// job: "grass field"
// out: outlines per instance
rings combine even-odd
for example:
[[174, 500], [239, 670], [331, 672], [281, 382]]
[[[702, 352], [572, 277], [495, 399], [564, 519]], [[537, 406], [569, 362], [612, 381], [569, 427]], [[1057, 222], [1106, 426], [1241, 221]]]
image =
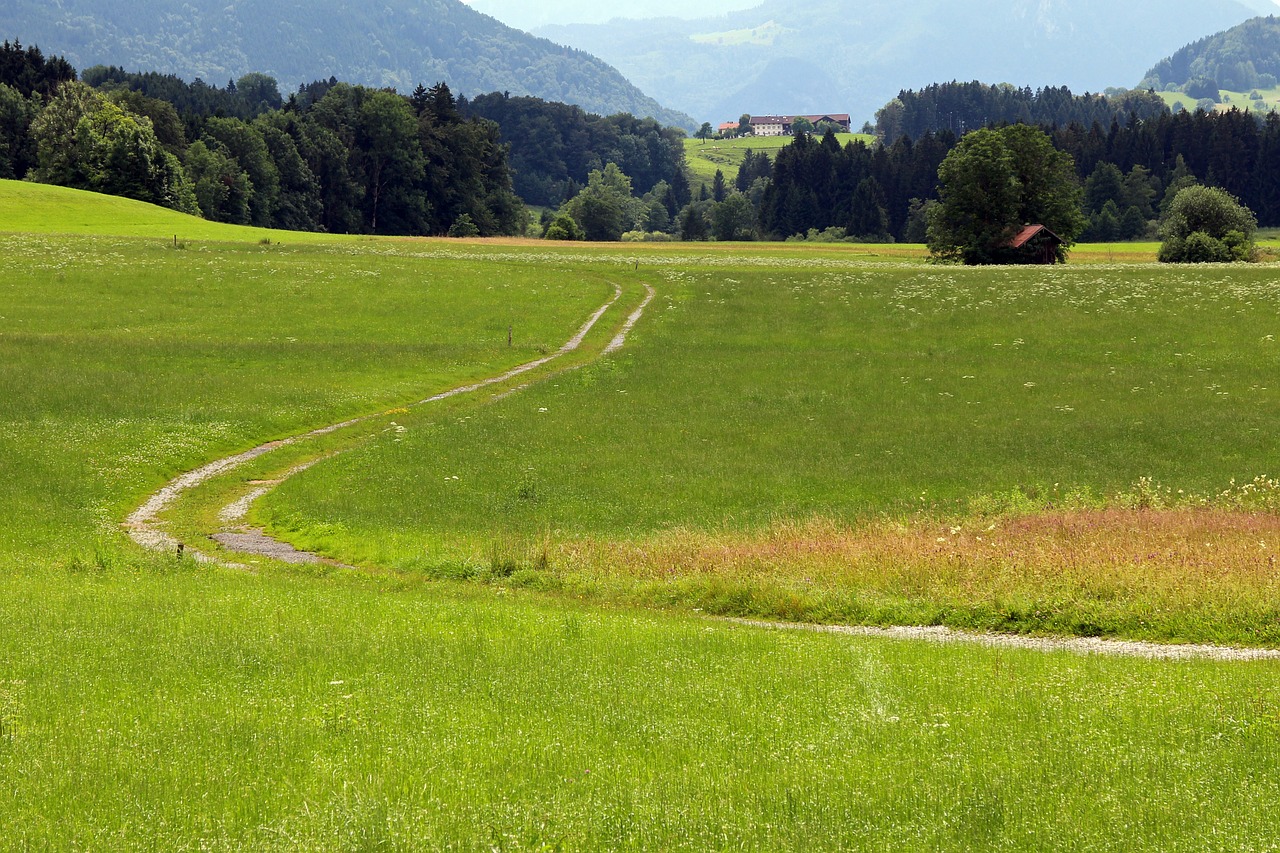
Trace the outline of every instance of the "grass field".
[[[1251, 99], [1252, 92], [1232, 92], [1222, 89], [1224, 100], [1217, 105], [1216, 109], [1225, 110], [1234, 107], [1244, 110], [1249, 110], [1264, 113], [1280, 108], [1280, 87], [1270, 89], [1258, 90], [1262, 100]], [[1197, 108], [1197, 100], [1181, 92], [1163, 92], [1157, 92], [1170, 108], [1180, 105], [1186, 110], [1193, 111]]]
[[[404, 421], [407, 430], [300, 475], [269, 497], [263, 515], [278, 531], [335, 557], [437, 575], [476, 575], [500, 557], [525, 584], [668, 602], [734, 615], [882, 623], [923, 622], [957, 626], [1280, 644], [1280, 588], [1275, 571], [1280, 525], [1223, 523], [1190, 512], [1191, 506], [1280, 508], [1280, 490], [1269, 483], [1233, 489], [1279, 469], [1271, 417], [1278, 400], [1280, 292], [1272, 269], [1204, 270], [1112, 266], [1051, 270], [969, 270], [884, 266], [807, 271], [784, 264], [776, 268], [667, 272], [657, 311], [625, 354], [462, 416]], [[1008, 516], [1046, 508], [1093, 512], [1089, 544], [1072, 538], [1073, 520], [1021, 531]], [[1101, 511], [1155, 504], [1186, 507], [1181, 525]]]
[[[743, 137], [734, 139], [716, 140], [685, 139], [686, 166], [691, 186], [696, 189], [703, 182], [710, 188], [717, 170], [721, 170], [731, 186], [737, 175], [739, 167], [747, 150], [757, 153], [766, 153], [772, 158], [776, 157], [777, 151], [791, 142], [791, 137]], [[853, 140], [871, 141], [873, 137], [861, 134], [838, 134], [837, 138], [842, 146]]]
[[[1131, 488], [1129, 465], [1175, 488], [1213, 489], [1275, 460], [1266, 416], [1274, 407], [1276, 296], [1269, 272], [1216, 267], [1164, 277], [1151, 267], [1099, 265], [1047, 272], [965, 271], [868, 261], [868, 247], [568, 247], [521, 243], [262, 238], [131, 205], [109, 214], [85, 193], [39, 201], [40, 188], [0, 183], [0, 632], [0, 846], [15, 849], [471, 849], [1262, 850], [1274, 846], [1274, 804], [1280, 796], [1280, 667], [1275, 663], [1173, 663], [762, 630], [691, 613], [692, 594], [717, 571], [779, 570], [766, 584], [791, 578], [796, 548], [829, 573], [873, 531], [889, 556], [912, 553], [892, 536], [943, 535], [961, 567], [987, 532], [918, 526], [989, 518], [1044, 579], [1059, 565], [1053, 543], [1087, 538], [1068, 526], [1041, 535], [1054, 481], [1086, 503], [1117, 489], [1152, 508], [1176, 496]], [[367, 571], [260, 563], [249, 573], [141, 551], [125, 538], [119, 521], [171, 475], [272, 438], [379, 411], [405, 429], [351, 435], [353, 448], [284, 484], [260, 510], [353, 557], [390, 558]], [[497, 400], [490, 394], [399, 412], [408, 403], [554, 350], [620, 285], [624, 300], [587, 342], [585, 360], [634, 305], [645, 282], [659, 294], [621, 352]], [[1252, 573], [1196, 553], [1219, 582], [1185, 589], [1198, 629], [1277, 599]], [[1249, 535], [1274, 544], [1274, 510], [1246, 516], [1226, 505], [1199, 517], [1219, 541]], [[479, 544], [472, 581], [433, 580], [437, 569]], [[264, 460], [208, 487], [215, 494], [282, 463]], [[199, 492], [173, 523], [195, 523], [211, 495]], [[1111, 575], [1172, 589], [1121, 560]], [[828, 576], [833, 589], [871, 582], [870, 573]], [[48, 202], [56, 218], [32, 222], [20, 211]]]

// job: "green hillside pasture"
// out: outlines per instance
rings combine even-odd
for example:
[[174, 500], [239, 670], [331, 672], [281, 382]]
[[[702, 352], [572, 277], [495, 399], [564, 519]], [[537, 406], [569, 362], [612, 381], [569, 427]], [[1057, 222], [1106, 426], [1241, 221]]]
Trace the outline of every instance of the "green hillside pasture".
[[[756, 153], [767, 153], [771, 159], [776, 157], [777, 151], [791, 142], [791, 137], [752, 137], [718, 140], [702, 140], [694, 138], [685, 139], [686, 166], [691, 186], [696, 190], [699, 184], [704, 183], [710, 188], [717, 170], [722, 170], [727, 181], [731, 186], [748, 149]], [[875, 137], [862, 134], [838, 134], [837, 138], [842, 146], [851, 141], [860, 140], [870, 143]]]
[[[1170, 506], [1276, 511], [1280, 489], [1260, 477], [1280, 470], [1272, 415], [1280, 401], [1280, 289], [1266, 267], [1105, 266], [977, 269], [773, 261], [765, 255], [756, 266], [667, 269], [658, 298], [622, 354], [461, 417], [430, 419], [302, 474], [265, 499], [262, 516], [283, 537], [342, 559], [436, 575], [514, 574], [519, 583], [746, 615], [833, 621], [918, 623], [1155, 638], [1280, 644], [1276, 556], [1280, 542], [1274, 515], [1225, 522], [1197, 515], [1081, 516], [1032, 534], [1004, 528], [1021, 513], [1064, 508], [1080, 512]], [[1073, 551], [1062, 543], [1082, 536], [1092, 544]]]
[[0, 573], [0, 833], [13, 849], [392, 850], [427, 849], [705, 850], [709, 849], [990, 850], [1059, 849], [1181, 851], [1265, 849], [1274, 839], [1274, 805], [1280, 798], [1280, 670], [1275, 663], [1164, 663], [767, 631], [690, 618], [542, 603], [504, 590], [204, 571], [157, 563], [134, 571]]
[[0, 554], [58, 562], [117, 547], [122, 537], [117, 523], [174, 474], [261, 442], [396, 406], [527, 361], [560, 346], [615, 289], [590, 271], [569, 275], [560, 267], [414, 257], [414, 244], [368, 243], [304, 247], [206, 242], [180, 251], [164, 240], [0, 235], [4, 274], [0, 287], [0, 488], [5, 520], [0, 526]]
[[124, 198], [47, 185], [5, 180], [0, 180], [0, 233], [138, 236], [172, 240], [176, 237], [180, 243], [192, 240], [209, 240], [258, 243], [262, 241], [315, 242], [336, 242], [332, 236], [299, 232], [288, 232], [216, 223], [153, 205]]
[[[1262, 97], [1260, 101], [1251, 98], [1252, 91], [1246, 92], [1231, 92], [1227, 90], [1220, 90], [1225, 99], [1214, 108], [1221, 110], [1236, 108], [1264, 113], [1280, 108], [1280, 87], [1257, 90]], [[1157, 92], [1170, 108], [1180, 105], [1185, 109], [1194, 112], [1197, 107], [1197, 100], [1181, 92]]]

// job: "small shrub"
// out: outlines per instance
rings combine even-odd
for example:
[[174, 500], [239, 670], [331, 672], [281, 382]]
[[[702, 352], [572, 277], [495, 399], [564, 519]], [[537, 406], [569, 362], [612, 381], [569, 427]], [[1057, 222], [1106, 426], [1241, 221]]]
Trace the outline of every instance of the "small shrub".
[[454, 222], [448, 230], [447, 235], [452, 238], [468, 238], [480, 236], [480, 230], [468, 213], [462, 213]]

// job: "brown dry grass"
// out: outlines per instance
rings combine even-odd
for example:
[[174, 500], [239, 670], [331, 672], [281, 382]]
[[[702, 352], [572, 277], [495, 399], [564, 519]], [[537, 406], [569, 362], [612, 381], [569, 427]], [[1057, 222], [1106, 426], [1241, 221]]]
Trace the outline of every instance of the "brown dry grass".
[[1280, 638], [1280, 565], [1280, 515], [1215, 509], [1114, 509], [1063, 511], [947, 524], [933, 520], [871, 522], [852, 526], [823, 519], [779, 523], [755, 534], [674, 530], [631, 541], [591, 539], [549, 544], [549, 562], [570, 587], [624, 589], [662, 603], [695, 603], [720, 612], [828, 622], [921, 622], [1012, 630], [1101, 634], [1135, 637], [1273, 643]]

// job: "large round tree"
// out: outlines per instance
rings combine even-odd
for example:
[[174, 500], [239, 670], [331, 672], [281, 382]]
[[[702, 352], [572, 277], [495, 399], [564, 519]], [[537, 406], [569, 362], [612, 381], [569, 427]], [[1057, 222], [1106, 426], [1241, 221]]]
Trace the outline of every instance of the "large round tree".
[[1258, 226], [1253, 213], [1224, 189], [1195, 185], [1180, 190], [1170, 204], [1161, 226], [1162, 245], [1157, 258], [1162, 262], [1186, 263], [1251, 261], [1255, 253], [1254, 237]]
[[995, 129], [982, 129], [966, 135], [944, 160], [939, 169], [939, 203], [931, 209], [927, 240], [931, 253], [937, 258], [972, 264], [1014, 263], [1022, 259], [1020, 253], [1009, 244], [1025, 225], [1042, 225], [1062, 240], [1054, 255], [1060, 263], [1085, 224], [1080, 206], [1082, 194], [1071, 155], [1054, 149], [1048, 136], [1039, 129], [1021, 124]]

